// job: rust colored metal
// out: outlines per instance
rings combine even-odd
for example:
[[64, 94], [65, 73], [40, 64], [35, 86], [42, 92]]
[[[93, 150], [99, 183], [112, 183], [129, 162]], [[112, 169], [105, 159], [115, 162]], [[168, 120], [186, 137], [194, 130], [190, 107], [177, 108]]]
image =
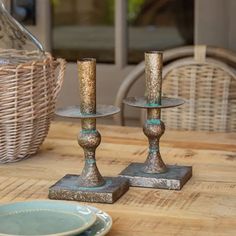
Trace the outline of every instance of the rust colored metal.
[[[165, 128], [165, 126], [163, 122], [159, 119], [156, 118], [146, 119], [143, 129], [144, 134], [146, 135], [149, 141], [149, 149], [148, 156], [145, 163], [143, 170], [146, 173], [162, 173], [167, 171], [167, 169], [161, 157], [160, 151], [159, 144], [160, 137], [164, 134]], [[156, 114], [159, 115], [159, 113]]]
[[147, 99], [149, 104], [161, 104], [162, 84], [162, 66], [163, 56], [162, 52], [151, 51], [145, 53], [145, 71], [146, 89]]
[[92, 58], [87, 58], [89, 59], [83, 59], [78, 61], [78, 75], [80, 87], [80, 102], [81, 112], [84, 114], [92, 114], [96, 113], [96, 60]]
[[187, 181], [191, 178], [192, 174], [192, 167], [190, 166], [167, 165], [167, 171], [163, 173], [153, 173], [151, 174], [143, 172], [143, 169], [145, 165], [145, 163], [131, 163], [126, 169], [122, 171], [121, 176], [126, 178], [129, 179], [130, 186], [140, 187], [155, 188], [161, 189], [176, 190], [181, 190], [181, 189]]
[[49, 196], [51, 199], [64, 200], [68, 200], [88, 202], [110, 203], [114, 203], [118, 199], [129, 189], [129, 182], [126, 178], [116, 177], [104, 177], [105, 183], [104, 185], [91, 188], [92, 187], [82, 187], [77, 185], [78, 175], [66, 175], [53, 186], [49, 189]]
[[[82, 172], [78, 180], [78, 185], [84, 187], [91, 187], [100, 186], [106, 183], [105, 182], [98, 169], [96, 164], [95, 155], [95, 150], [99, 145], [101, 141], [101, 137], [100, 133], [96, 129], [96, 118], [87, 118], [82, 120], [82, 129], [79, 134], [78, 139], [79, 145], [83, 148], [84, 152], [85, 160], [85, 164]], [[78, 73], [80, 88], [80, 107], [82, 115], [87, 115], [96, 114], [96, 60], [92, 58], [90, 59], [84, 59], [78, 61]]]
[[[160, 120], [161, 116], [161, 109], [155, 108], [153, 109], [147, 109], [147, 119], [144, 125], [143, 130], [144, 133], [147, 137], [149, 141], [149, 151], [145, 167], [144, 165], [143, 171], [146, 173], [164, 173], [167, 169], [161, 157], [159, 149], [159, 143], [160, 137], [164, 134], [165, 128], [164, 123]], [[149, 105], [156, 104], [161, 104], [162, 88], [162, 61], [163, 55], [159, 52], [146, 52], [145, 55], [145, 72], [146, 84], [147, 100]]]
[[80, 107], [75, 106], [61, 109], [57, 112], [60, 116], [77, 118], [81, 118], [82, 128], [78, 136], [78, 143], [84, 150], [85, 163], [81, 175], [67, 175], [60, 180], [55, 184], [49, 188], [49, 198], [54, 199], [84, 201], [90, 202], [113, 203], [120, 197], [129, 189], [129, 183], [126, 178], [118, 177], [107, 177], [103, 178], [98, 169], [96, 163], [95, 152], [101, 141], [101, 136], [96, 127], [96, 118], [116, 114], [120, 110], [113, 106], [99, 105], [97, 110], [96, 101], [96, 60], [92, 58], [89, 58], [78, 61], [78, 66], [80, 90]]
[[[93, 58], [87, 58], [78, 61], [78, 73], [80, 88], [80, 105], [81, 113], [84, 115], [88, 114], [88, 115], [97, 113], [96, 112], [96, 60]], [[89, 119], [83, 119], [82, 122], [82, 129], [85, 130], [91, 130], [96, 129], [96, 120], [95, 118], [91, 118]]]
[[179, 106], [183, 104], [184, 104], [184, 100], [179, 98], [174, 98], [162, 97], [161, 104], [148, 104], [148, 102], [147, 97], [129, 97], [125, 99], [124, 98], [123, 102], [128, 105], [131, 106], [139, 108], [150, 109], [159, 108], [156, 110], [153, 111], [158, 112], [158, 109], [160, 109], [169, 108]]
[[143, 129], [144, 134], [147, 136], [149, 143], [149, 149], [147, 158], [145, 163], [133, 163], [120, 173], [120, 175], [129, 179], [131, 187], [132, 186], [151, 187], [156, 188], [177, 189], [181, 189], [182, 187], [192, 175], [192, 167], [185, 166], [181, 167], [171, 166], [167, 167], [161, 157], [159, 144], [161, 136], [165, 133], [165, 126], [161, 118], [161, 109], [165, 108], [178, 106], [184, 103], [182, 99], [166, 98], [162, 98], [162, 63], [163, 57], [162, 52], [152, 51], [145, 53], [145, 69], [146, 91], [146, 97], [142, 97], [138, 98], [134, 97], [125, 99], [124, 102], [131, 106], [147, 109], [147, 119], [144, 124]]
[[96, 164], [95, 153], [96, 149], [99, 145], [101, 141], [101, 137], [100, 133], [96, 130], [85, 130], [83, 128], [79, 135], [78, 140], [79, 145], [83, 148], [84, 152], [85, 160], [85, 164], [81, 174], [79, 178], [78, 179], [78, 185], [82, 187], [95, 187], [100, 186], [105, 184], [105, 182], [98, 169]]

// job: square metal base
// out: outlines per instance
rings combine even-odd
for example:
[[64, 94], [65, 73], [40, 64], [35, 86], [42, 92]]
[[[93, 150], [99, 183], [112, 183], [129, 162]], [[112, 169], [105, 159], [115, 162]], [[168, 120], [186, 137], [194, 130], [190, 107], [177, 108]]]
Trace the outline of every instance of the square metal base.
[[51, 199], [64, 200], [69, 200], [89, 202], [108, 203], [113, 203], [123, 195], [129, 188], [129, 182], [126, 178], [118, 177], [103, 177], [106, 182], [103, 186], [95, 187], [81, 187], [77, 185], [78, 181], [79, 175], [66, 175], [60, 180], [55, 184], [49, 188], [49, 193], [48, 197]]
[[146, 164], [140, 163], [131, 163], [130, 165], [119, 174], [119, 176], [129, 179], [130, 185], [130, 186], [145, 187], [161, 189], [180, 190], [187, 181], [191, 178], [192, 174], [192, 167], [190, 166], [185, 166], [167, 165], [168, 170], [164, 173], [153, 174], [149, 174], [142, 171], [142, 170], [145, 165]]

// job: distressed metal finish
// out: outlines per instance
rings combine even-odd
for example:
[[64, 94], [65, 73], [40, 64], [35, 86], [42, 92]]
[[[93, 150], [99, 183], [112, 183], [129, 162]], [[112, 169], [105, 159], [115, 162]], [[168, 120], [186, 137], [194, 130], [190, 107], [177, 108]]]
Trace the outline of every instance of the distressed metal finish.
[[181, 190], [181, 189], [186, 182], [191, 178], [192, 174], [192, 167], [190, 166], [183, 166], [167, 165], [167, 172], [163, 173], [150, 174], [143, 172], [143, 167], [144, 169], [145, 164], [139, 163], [131, 163], [126, 169], [122, 171], [120, 175], [129, 179], [130, 183], [131, 186], [156, 188], [174, 190]]
[[96, 60], [92, 58], [87, 58], [78, 61], [78, 75], [80, 87], [80, 103], [81, 113], [86, 114], [92, 114], [96, 113]]
[[[81, 186], [91, 187], [103, 185], [105, 183], [103, 178], [100, 173], [97, 167], [95, 157], [95, 151], [101, 141], [101, 137], [100, 133], [96, 129], [96, 118], [87, 118], [82, 120], [82, 131], [79, 132], [78, 141], [79, 145], [83, 148], [84, 152], [85, 160], [85, 164], [82, 173], [78, 179], [78, 185]], [[92, 58], [84, 59], [78, 61], [78, 73], [80, 88], [80, 104], [81, 114], [88, 115], [92, 114], [96, 114], [96, 60]]]
[[119, 112], [120, 110], [120, 109], [112, 105], [99, 105], [99, 103], [96, 107], [96, 113], [94, 114], [86, 114], [86, 115], [82, 113], [80, 107], [78, 106], [71, 106], [63, 108], [58, 109], [56, 112], [57, 115], [65, 117], [74, 118], [78, 118], [82, 119], [87, 118], [99, 118], [113, 115]]
[[127, 179], [119, 177], [109, 177], [103, 178], [96, 165], [95, 152], [101, 141], [101, 135], [96, 129], [96, 118], [112, 115], [119, 112], [119, 108], [112, 106], [100, 105], [96, 108], [96, 59], [87, 59], [78, 61], [79, 80], [80, 88], [80, 107], [76, 106], [64, 108], [57, 111], [57, 114], [64, 117], [82, 118], [82, 129], [78, 136], [78, 143], [84, 150], [85, 163], [81, 175], [68, 175], [61, 179], [54, 185], [49, 188], [49, 198], [53, 199], [87, 201], [92, 202], [112, 203], [127, 191], [129, 187], [129, 183]]
[[161, 157], [159, 146], [159, 142], [160, 138], [164, 133], [165, 129], [165, 125], [164, 124], [160, 119], [156, 118], [151, 118], [146, 120], [143, 129], [144, 134], [148, 137], [149, 143], [149, 150], [148, 157], [147, 157], [143, 171], [147, 173], [161, 173], [166, 171], [166, 167]]
[[97, 167], [95, 157], [95, 151], [101, 141], [101, 137], [100, 133], [96, 130], [90, 130], [82, 129], [79, 134], [78, 141], [79, 145], [83, 148], [84, 152], [85, 160], [85, 164], [81, 174], [79, 178], [78, 179], [78, 184], [79, 186], [92, 187], [100, 186], [104, 184], [105, 183]]
[[[143, 170], [146, 173], [162, 173], [166, 171], [166, 167], [161, 157], [159, 149], [159, 141], [165, 130], [164, 123], [160, 120], [161, 116], [161, 111], [158, 107], [154, 109], [149, 109], [147, 113], [147, 119], [144, 125], [143, 130], [144, 134], [148, 137], [149, 143], [149, 152]], [[145, 75], [146, 81], [147, 103], [150, 105], [156, 104], [158, 105], [162, 104], [161, 96], [162, 88], [162, 57], [163, 57], [161, 52], [146, 52], [145, 55]]]
[[109, 203], [113, 203], [123, 195], [129, 188], [129, 182], [126, 178], [118, 177], [104, 177], [105, 183], [104, 185], [92, 188], [82, 187], [77, 184], [79, 177], [78, 175], [66, 175], [54, 185], [50, 187], [49, 192], [49, 198], [53, 199], [64, 200], [72, 200], [90, 202]]
[[145, 163], [131, 163], [126, 169], [120, 173], [120, 175], [129, 179], [131, 186], [136, 186], [171, 189], [181, 189], [183, 185], [192, 175], [192, 167], [168, 166], [168, 169], [161, 157], [159, 143], [161, 137], [165, 131], [165, 126], [161, 119], [161, 108], [175, 107], [183, 104], [185, 102], [181, 99], [169, 98], [162, 98], [162, 53], [153, 51], [145, 53], [146, 96], [147, 97], [139, 97], [127, 98], [123, 102], [131, 106], [147, 109], [147, 119], [144, 124], [143, 129], [144, 134], [147, 136], [149, 143], [149, 149], [147, 158]]
[[162, 62], [163, 54], [160, 52], [155, 51], [145, 52], [145, 72], [146, 88], [146, 92], [147, 96], [148, 104], [161, 104], [162, 80]]
[[[78, 75], [80, 87], [80, 105], [81, 113], [84, 114], [95, 114], [96, 112], [96, 60], [92, 58], [87, 58], [78, 61]], [[85, 119], [81, 121], [82, 125], [82, 129], [87, 130], [85, 129], [91, 130], [96, 129], [96, 119], [94, 118], [88, 118], [90, 119]]]
[[161, 104], [149, 104], [148, 101], [147, 97], [129, 97], [125, 99], [124, 98], [123, 102], [128, 105], [131, 106], [139, 108], [145, 108], [149, 110], [152, 110], [153, 108], [157, 108], [161, 109], [174, 107], [179, 106], [184, 104], [184, 100], [179, 98], [174, 98], [162, 97]]

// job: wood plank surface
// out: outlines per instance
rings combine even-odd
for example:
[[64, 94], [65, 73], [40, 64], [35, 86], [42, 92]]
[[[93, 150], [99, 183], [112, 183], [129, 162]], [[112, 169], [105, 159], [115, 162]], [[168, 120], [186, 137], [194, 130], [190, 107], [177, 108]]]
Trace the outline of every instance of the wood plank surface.
[[[184, 132], [167, 131], [161, 141], [161, 152], [166, 164], [193, 165], [193, 176], [181, 191], [175, 191], [141, 188], [132, 188], [114, 204], [91, 204], [107, 212], [112, 216], [114, 223], [110, 235], [114, 236], [177, 235], [208, 235], [236, 235], [236, 134], [228, 133]], [[83, 152], [77, 143], [77, 133], [80, 128], [78, 123], [53, 122], [48, 136], [38, 154], [29, 159], [16, 163], [0, 165], [0, 203], [37, 199], [47, 199], [48, 187], [67, 173], [79, 174], [83, 166]], [[113, 126], [97, 126], [102, 136], [102, 142], [97, 151], [97, 160], [100, 171], [105, 176], [115, 176], [132, 161], [143, 162], [147, 154], [147, 141], [140, 128], [136, 128]]]

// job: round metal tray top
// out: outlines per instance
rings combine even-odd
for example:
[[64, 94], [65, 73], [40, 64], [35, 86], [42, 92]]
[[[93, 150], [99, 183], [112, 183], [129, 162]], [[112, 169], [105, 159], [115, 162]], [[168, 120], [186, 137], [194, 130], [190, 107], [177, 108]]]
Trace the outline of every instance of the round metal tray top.
[[147, 100], [147, 97], [129, 97], [125, 99], [124, 98], [123, 102], [128, 105], [131, 106], [141, 108], [151, 109], [156, 108], [169, 108], [179, 106], [183, 104], [184, 104], [184, 100], [179, 98], [174, 98], [162, 97], [161, 104], [149, 104]]
[[96, 112], [95, 114], [82, 114], [79, 106], [72, 106], [64, 108], [58, 109], [55, 113], [60, 116], [64, 117], [75, 118], [85, 119], [86, 118], [96, 118], [108, 116], [113, 115], [119, 112], [120, 110], [119, 108], [111, 105], [97, 105]]

